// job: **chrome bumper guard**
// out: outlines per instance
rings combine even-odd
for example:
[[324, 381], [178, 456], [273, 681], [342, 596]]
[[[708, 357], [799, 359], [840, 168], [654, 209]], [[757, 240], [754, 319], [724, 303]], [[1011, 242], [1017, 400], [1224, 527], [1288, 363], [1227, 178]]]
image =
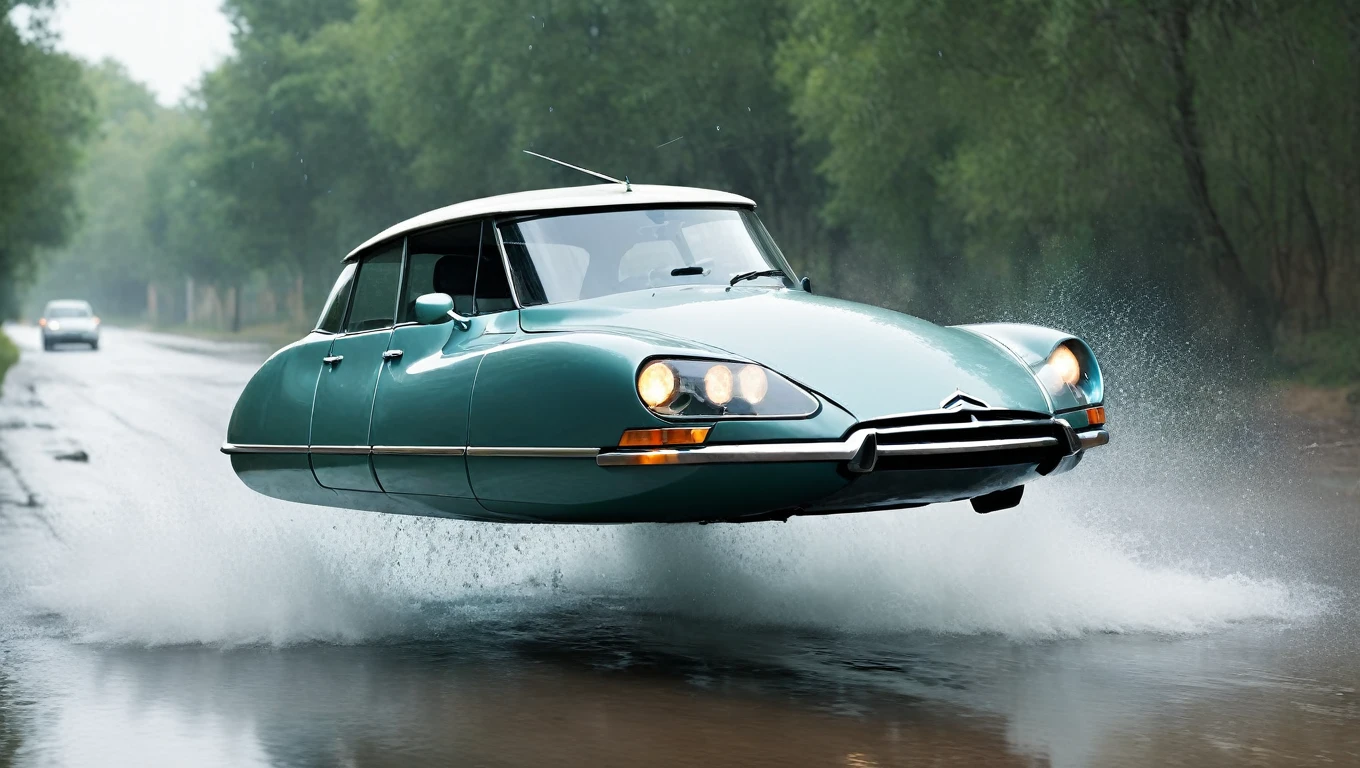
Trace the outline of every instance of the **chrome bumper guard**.
[[[1107, 444], [1110, 435], [1104, 427], [1078, 432], [1061, 419], [995, 421], [982, 423], [936, 424], [899, 427], [862, 427], [839, 441], [710, 445], [691, 448], [668, 448], [603, 451], [596, 456], [597, 465], [604, 467], [782, 462], [846, 462], [850, 472], [871, 472], [880, 459], [962, 455], [982, 453], [1055, 449], [1054, 455], [1064, 457]], [[965, 439], [968, 432], [984, 426], [994, 428], [1047, 428], [1054, 435], [993, 439]], [[952, 434], [960, 439], [911, 442], [912, 433]]]

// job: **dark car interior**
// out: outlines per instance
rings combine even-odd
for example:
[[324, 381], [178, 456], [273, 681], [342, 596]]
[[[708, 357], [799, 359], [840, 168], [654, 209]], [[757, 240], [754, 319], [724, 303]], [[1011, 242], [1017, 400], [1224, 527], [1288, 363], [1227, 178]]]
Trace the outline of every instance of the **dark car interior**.
[[407, 283], [403, 296], [403, 322], [413, 320], [415, 300], [422, 295], [430, 293], [445, 293], [453, 298], [455, 312], [469, 316], [502, 311], [515, 308], [493, 229], [489, 223], [470, 222], [415, 235], [409, 241], [410, 256]]

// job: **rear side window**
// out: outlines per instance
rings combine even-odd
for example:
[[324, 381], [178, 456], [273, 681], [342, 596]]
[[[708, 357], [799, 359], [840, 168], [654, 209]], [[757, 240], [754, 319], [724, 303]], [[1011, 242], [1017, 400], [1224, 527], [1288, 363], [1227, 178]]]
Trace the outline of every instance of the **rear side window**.
[[353, 279], [357, 268], [357, 264], [351, 263], [346, 265], [328, 297], [316, 329], [330, 333], [339, 333], [343, 324], [345, 312], [348, 306]]
[[80, 318], [92, 316], [92, 311], [88, 306], [74, 305], [49, 305], [44, 314], [45, 317], [53, 319], [68, 318]]
[[401, 274], [402, 248], [400, 242], [385, 248], [362, 260], [359, 267], [348, 319], [345, 325], [346, 332], [352, 333], [385, 328], [393, 325]]

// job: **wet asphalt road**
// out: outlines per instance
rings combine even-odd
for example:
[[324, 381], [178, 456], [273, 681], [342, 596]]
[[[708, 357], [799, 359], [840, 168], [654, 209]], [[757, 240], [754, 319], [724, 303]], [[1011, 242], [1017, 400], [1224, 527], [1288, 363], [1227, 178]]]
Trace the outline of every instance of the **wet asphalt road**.
[[838, 765], [1360, 765], [1357, 518], [1355, 498], [1315, 490], [1268, 454], [1237, 447], [1206, 463], [1171, 461], [1153, 426], [1128, 425], [1107, 453], [1030, 494], [1019, 510], [980, 518], [959, 504], [908, 512], [741, 526], [576, 528], [493, 526], [304, 507], [258, 497], [239, 483], [218, 450], [235, 396], [265, 354], [259, 347], [108, 329], [101, 351], [39, 352], [35, 328], [7, 327], [24, 351], [0, 398], [0, 765]]

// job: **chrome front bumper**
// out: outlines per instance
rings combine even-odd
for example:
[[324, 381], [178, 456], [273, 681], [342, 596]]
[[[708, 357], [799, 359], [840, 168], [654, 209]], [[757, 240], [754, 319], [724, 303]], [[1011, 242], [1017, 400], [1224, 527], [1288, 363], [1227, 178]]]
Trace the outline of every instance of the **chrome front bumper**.
[[[705, 445], [693, 448], [613, 449], [600, 452], [596, 457], [597, 465], [605, 467], [773, 462], [846, 462], [850, 472], [870, 473], [882, 459], [963, 456], [993, 452], [1004, 459], [1010, 452], [1030, 454], [1048, 452], [1060, 459], [1109, 443], [1109, 433], [1103, 426], [1078, 432], [1064, 421], [1056, 418], [1048, 420], [993, 421], [980, 426], [1004, 429], [1008, 427], [1047, 428], [1052, 435], [994, 439], [967, 439], [969, 434], [979, 427], [979, 423], [937, 424], [897, 427], [864, 427], [854, 430], [845, 439], [834, 441]], [[953, 433], [958, 439], [912, 441], [913, 433], [934, 436]]]

